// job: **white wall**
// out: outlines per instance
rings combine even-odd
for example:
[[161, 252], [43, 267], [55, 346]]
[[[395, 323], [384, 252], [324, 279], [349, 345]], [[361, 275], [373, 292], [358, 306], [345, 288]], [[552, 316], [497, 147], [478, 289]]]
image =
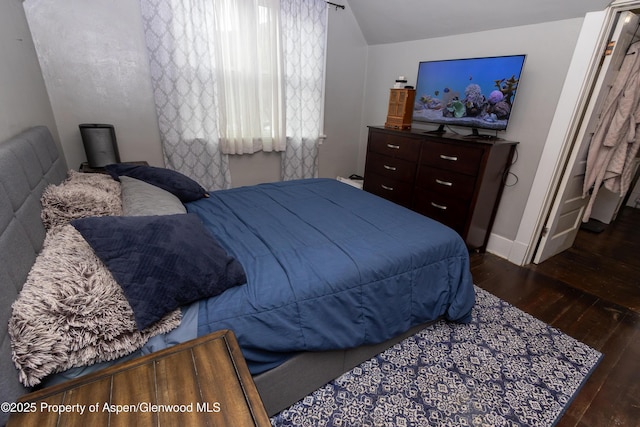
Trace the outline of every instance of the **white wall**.
[[[162, 166], [163, 161], [156, 115], [149, 74], [139, 2], [129, 0], [25, 0], [25, 9], [40, 61], [69, 166], [75, 168], [86, 159], [78, 127], [80, 123], [109, 123], [115, 125], [121, 160], [147, 160], [150, 164]], [[366, 45], [350, 10], [338, 11], [330, 8], [325, 133], [329, 136], [320, 148], [319, 175], [325, 177], [352, 173], [356, 170], [366, 54]], [[280, 180], [280, 154], [260, 152], [250, 156], [230, 156], [230, 164], [233, 186]]]
[[67, 162], [69, 168], [77, 168], [86, 158], [78, 126], [82, 123], [109, 123], [115, 126], [121, 160], [146, 160], [153, 165], [163, 165], [163, 160], [159, 140], [159, 135], [148, 70], [148, 60], [145, 52], [142, 26], [138, 2], [127, 0], [102, 0], [89, 2], [80, 0], [25, 0], [24, 7], [40, 62]]
[[[505, 188], [489, 245], [490, 252], [494, 241], [502, 239], [512, 242], [516, 236], [559, 97], [581, 26], [581, 18], [433, 39], [369, 46], [363, 118], [363, 128], [369, 125], [382, 125], [386, 118], [389, 90], [398, 75], [408, 76], [409, 83], [415, 84], [418, 63], [423, 60], [430, 60], [526, 53], [527, 58], [519, 86], [518, 95], [507, 131], [500, 136], [506, 139], [519, 141], [516, 163], [510, 169], [517, 177], [517, 184]], [[366, 133], [362, 133], [359, 157], [359, 170], [363, 171], [366, 148]], [[516, 179], [510, 177], [507, 183], [514, 183]], [[470, 130], [458, 128], [461, 133]]]
[[21, 0], [5, 0], [0, 3], [0, 59], [0, 115], [0, 140], [5, 140], [18, 133], [30, 127], [37, 125], [45, 125], [49, 127], [56, 141], [59, 142], [56, 126], [35, 50], [31, 37]]
[[329, 20], [326, 79], [325, 112], [325, 132], [328, 137], [320, 148], [319, 167], [321, 177], [347, 176], [358, 171], [357, 166], [363, 109], [367, 53], [368, 48], [355, 18], [348, 7], [341, 11], [329, 6]]

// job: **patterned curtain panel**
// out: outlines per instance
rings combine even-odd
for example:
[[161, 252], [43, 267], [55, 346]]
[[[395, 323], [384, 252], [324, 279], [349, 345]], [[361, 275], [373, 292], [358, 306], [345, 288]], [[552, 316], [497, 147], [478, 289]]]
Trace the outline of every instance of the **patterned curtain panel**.
[[214, 58], [210, 33], [213, 29], [213, 8], [211, 0], [140, 0], [145, 35], [151, 70], [151, 76], [165, 160], [167, 167], [178, 171], [194, 179], [209, 190], [227, 188], [231, 186], [227, 155], [222, 154], [219, 149]]
[[322, 128], [324, 101], [324, 79], [327, 21], [327, 6], [325, 0], [281, 0], [281, 19], [284, 54], [286, 121], [287, 146], [282, 158], [282, 179], [287, 180], [317, 177], [318, 143]]

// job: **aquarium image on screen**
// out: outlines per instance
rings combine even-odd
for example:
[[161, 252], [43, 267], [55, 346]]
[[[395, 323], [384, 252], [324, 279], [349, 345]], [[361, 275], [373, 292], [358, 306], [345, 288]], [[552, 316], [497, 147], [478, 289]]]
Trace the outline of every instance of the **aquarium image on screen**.
[[526, 55], [511, 55], [506, 56], [420, 62], [418, 71], [415, 102], [413, 116], [413, 121], [440, 124], [441, 132], [445, 125], [452, 125], [472, 127], [477, 134], [477, 129], [506, 130], [512, 111]]

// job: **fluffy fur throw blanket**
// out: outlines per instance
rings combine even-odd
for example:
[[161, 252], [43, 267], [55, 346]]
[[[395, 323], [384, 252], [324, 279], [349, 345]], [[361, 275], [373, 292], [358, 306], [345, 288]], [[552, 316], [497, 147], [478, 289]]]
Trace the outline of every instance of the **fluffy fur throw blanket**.
[[112, 360], [130, 353], [141, 347], [151, 336], [169, 331], [179, 325], [181, 315], [179, 310], [174, 311], [152, 326], [142, 331], [137, 330], [133, 312], [122, 291], [106, 267], [97, 257], [78, 231], [72, 225], [65, 225], [47, 234], [42, 251], [38, 257], [18, 298], [12, 306], [12, 315], [9, 322], [9, 333], [12, 340], [13, 360], [18, 369], [21, 382], [27, 386], [37, 385], [47, 375], [77, 366], [89, 365], [101, 361]]
[[112, 179], [109, 175], [101, 174], [93, 174], [82, 173], [70, 170], [67, 179], [58, 185], [49, 185], [44, 191], [41, 199], [42, 207], [41, 217], [46, 228], [51, 229], [69, 223], [72, 219], [94, 216], [122, 215], [122, 208], [120, 183]]

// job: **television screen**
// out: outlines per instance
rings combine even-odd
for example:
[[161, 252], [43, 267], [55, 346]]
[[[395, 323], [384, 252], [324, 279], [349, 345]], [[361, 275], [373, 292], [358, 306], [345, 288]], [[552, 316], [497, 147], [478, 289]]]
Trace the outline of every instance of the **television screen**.
[[505, 56], [419, 62], [415, 101], [412, 121], [440, 124], [439, 131], [444, 132], [444, 125], [455, 125], [473, 127], [476, 135], [477, 129], [505, 130], [511, 114], [526, 55]]

